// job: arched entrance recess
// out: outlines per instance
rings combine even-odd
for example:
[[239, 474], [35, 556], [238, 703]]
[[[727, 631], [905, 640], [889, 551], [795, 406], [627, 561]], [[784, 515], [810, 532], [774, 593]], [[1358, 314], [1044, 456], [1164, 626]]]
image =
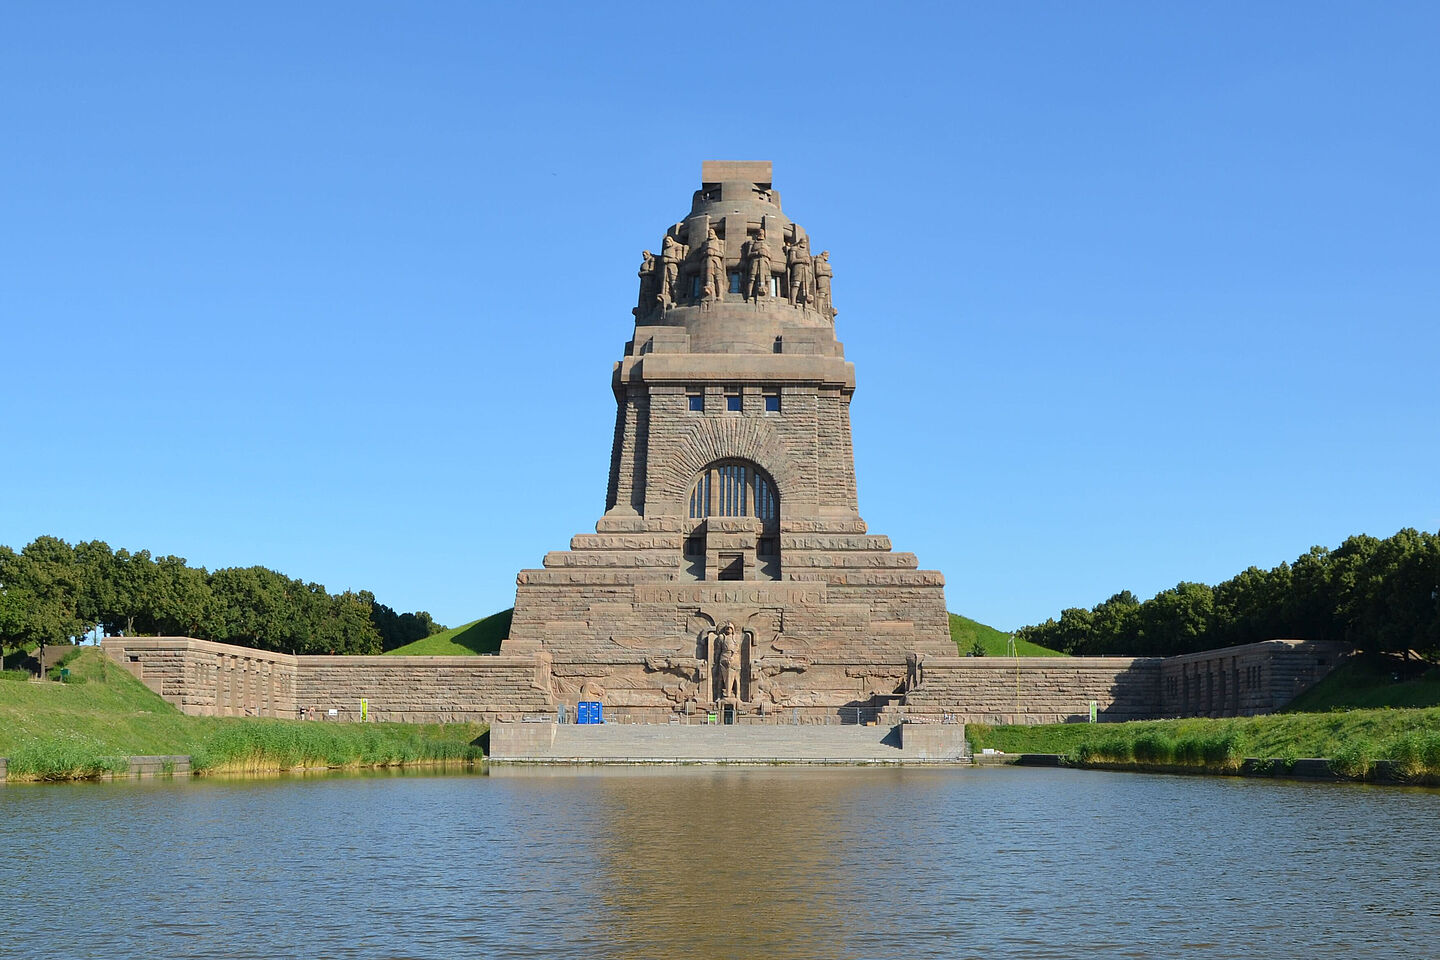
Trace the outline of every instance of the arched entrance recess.
[[[726, 458], [709, 463], [692, 479], [686, 501], [690, 525], [684, 548], [683, 568], [689, 578], [697, 580], [778, 580], [780, 576], [779, 526], [780, 502], [777, 487], [769, 474], [753, 462], [738, 458]], [[758, 522], [711, 535], [708, 522], [712, 518], [751, 518]]]

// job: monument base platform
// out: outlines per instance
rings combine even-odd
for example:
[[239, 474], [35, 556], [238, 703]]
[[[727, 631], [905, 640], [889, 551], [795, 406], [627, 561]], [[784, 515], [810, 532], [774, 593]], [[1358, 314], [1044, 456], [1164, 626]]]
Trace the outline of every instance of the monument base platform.
[[883, 764], [968, 762], [963, 724], [828, 725], [594, 724], [559, 724], [552, 722], [493, 723], [490, 730], [490, 761], [494, 763], [590, 764], [723, 763]]

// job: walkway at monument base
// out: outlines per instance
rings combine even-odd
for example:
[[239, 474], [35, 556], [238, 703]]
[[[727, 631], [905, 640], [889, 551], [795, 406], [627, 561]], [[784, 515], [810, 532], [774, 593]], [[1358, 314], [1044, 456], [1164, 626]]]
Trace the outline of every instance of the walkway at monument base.
[[686, 724], [560, 724], [552, 722], [510, 722], [491, 725], [489, 754], [492, 762], [567, 763], [858, 763], [955, 762], [965, 759], [965, 726], [959, 723], [874, 725]]

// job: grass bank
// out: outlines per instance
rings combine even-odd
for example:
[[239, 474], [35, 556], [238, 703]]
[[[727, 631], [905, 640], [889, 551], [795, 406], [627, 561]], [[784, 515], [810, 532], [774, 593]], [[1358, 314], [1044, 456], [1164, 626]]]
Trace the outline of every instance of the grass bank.
[[507, 637], [510, 629], [513, 612], [512, 608], [388, 651], [386, 655], [426, 656], [492, 654], [498, 653], [501, 641]]
[[473, 762], [484, 757], [478, 741], [487, 728], [476, 724], [355, 724], [246, 718], [186, 717], [96, 650], [89, 649], [69, 663], [70, 681], [37, 683], [0, 679], [0, 756], [9, 757], [8, 779], [59, 780], [93, 777], [124, 771], [129, 755], [190, 755], [195, 772], [271, 772], [314, 767], [341, 768], [448, 762]]
[[[959, 655], [964, 656], [983, 650], [983, 655], [998, 657], [1009, 655], [1008, 643], [1011, 635], [960, 615], [949, 613], [949, 626], [952, 639], [956, 644]], [[1016, 639], [1017, 656], [1066, 656], [1060, 652], [1028, 641]]]
[[1440, 708], [1412, 708], [1281, 714], [1249, 718], [1142, 721], [1119, 724], [1077, 724], [1018, 726], [967, 725], [967, 734], [977, 752], [988, 747], [1007, 753], [1059, 753], [1076, 765], [1094, 767], [1142, 765], [1182, 767], [1217, 773], [1236, 772], [1246, 758], [1272, 759], [1284, 764], [1303, 758], [1326, 758], [1339, 775], [1362, 778], [1370, 775], [1379, 761], [1387, 761], [1397, 775], [1409, 779], [1440, 780]]
[[1349, 658], [1320, 681], [1292, 701], [1285, 709], [1286, 713], [1389, 707], [1440, 707], [1440, 667], [1423, 661], [1384, 654], [1361, 653]]

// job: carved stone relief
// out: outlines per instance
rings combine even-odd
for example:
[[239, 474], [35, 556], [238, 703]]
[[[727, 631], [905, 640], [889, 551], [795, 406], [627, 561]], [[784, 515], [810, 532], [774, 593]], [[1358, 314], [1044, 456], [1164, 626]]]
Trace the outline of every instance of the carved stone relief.
[[725, 242], [719, 238], [715, 229], [711, 227], [702, 248], [704, 259], [704, 271], [702, 277], [703, 295], [706, 300], [721, 300], [728, 287]]
[[771, 277], [771, 256], [767, 245], [765, 231], [762, 227], [754, 237], [745, 243], [743, 253], [747, 271], [747, 279], [744, 293], [747, 300], [755, 301], [769, 296]]
[[649, 313], [654, 307], [659, 293], [658, 289], [656, 257], [649, 251], [645, 249], [642, 253], [642, 263], [638, 272], [640, 286], [637, 306], [632, 312], [638, 318]]
[[661, 279], [661, 288], [658, 298], [662, 306], [667, 308], [676, 304], [678, 291], [678, 281], [680, 265], [688, 254], [688, 248], [673, 236], [666, 235], [662, 243], [662, 249], [660, 257], [662, 274]]
[[813, 296], [812, 280], [813, 272], [813, 259], [810, 253], [808, 237], [802, 236], [798, 242], [787, 245], [785, 249], [788, 278], [788, 298], [791, 305], [802, 306], [811, 303]]
[[833, 320], [837, 313], [833, 308], [831, 293], [831, 280], [833, 276], [833, 270], [828, 260], [829, 250], [821, 252], [813, 261], [812, 266], [815, 290], [815, 307], [824, 316]]

